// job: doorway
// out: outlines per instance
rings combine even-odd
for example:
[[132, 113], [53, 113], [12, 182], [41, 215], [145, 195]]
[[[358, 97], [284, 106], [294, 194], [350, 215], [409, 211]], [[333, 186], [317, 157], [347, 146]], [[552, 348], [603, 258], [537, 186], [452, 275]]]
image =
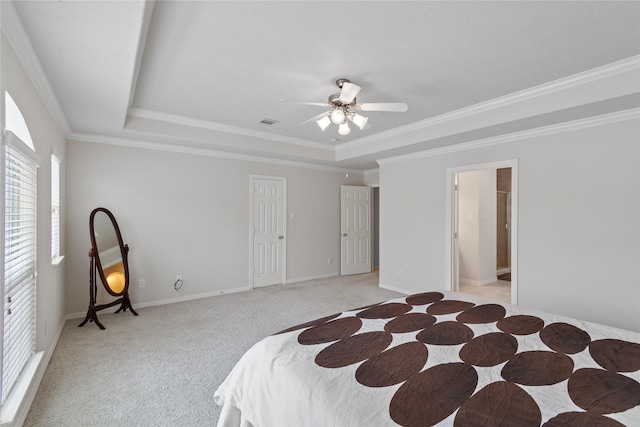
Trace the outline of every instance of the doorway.
[[[517, 295], [517, 160], [447, 169], [447, 281], [450, 290], [473, 293], [476, 295], [517, 304]], [[510, 279], [512, 283], [502, 280], [498, 281], [498, 276], [502, 279]]]
[[286, 207], [286, 178], [269, 176], [251, 175], [251, 222], [250, 226], [251, 246], [251, 258], [250, 279], [251, 287], [267, 286], [286, 283], [286, 223], [285, 219]]

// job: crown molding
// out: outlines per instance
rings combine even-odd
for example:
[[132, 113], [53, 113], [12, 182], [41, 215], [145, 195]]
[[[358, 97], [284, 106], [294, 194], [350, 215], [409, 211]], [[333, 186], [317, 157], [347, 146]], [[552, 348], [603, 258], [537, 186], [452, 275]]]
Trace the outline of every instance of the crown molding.
[[379, 168], [374, 168], [370, 169], [364, 170], [364, 176], [370, 176], [375, 175], [379, 173]]
[[67, 135], [71, 132], [71, 128], [67, 119], [57, 99], [46, 75], [34, 51], [29, 39], [11, 2], [6, 1], [2, 1], [0, 17], [1, 22], [2, 32], [12, 47], [22, 66], [26, 72], [40, 97], [54, 120], [56, 125], [63, 135]]
[[[136, 56], [130, 84], [129, 97], [127, 107], [129, 111], [131, 109], [136, 88], [143, 56], [150, 27], [156, 0], [148, 0], [144, 2], [143, 13], [140, 33], [138, 41]], [[126, 121], [126, 113], [122, 121], [122, 125], [124, 128]]]
[[140, 140], [116, 137], [79, 133], [73, 132], [66, 139], [82, 142], [119, 146], [129, 148], [134, 148], [177, 153], [244, 161], [255, 162], [276, 165], [333, 172], [344, 173], [363, 174], [364, 172], [360, 170], [354, 170], [346, 168], [289, 160], [236, 153], [192, 147], [181, 146], [174, 144], [144, 141]]
[[390, 164], [410, 160], [436, 156], [507, 143], [554, 134], [582, 129], [635, 119], [640, 119], [640, 108], [634, 108], [632, 109], [561, 123], [507, 134], [454, 145], [436, 148], [419, 152], [377, 160], [379, 165]]
[[295, 138], [281, 136], [265, 132], [256, 131], [218, 123], [165, 113], [164, 113], [133, 107], [129, 109], [129, 115], [141, 118], [171, 123], [184, 126], [204, 129], [240, 135], [302, 146], [329, 151], [335, 152], [335, 147], [331, 145], [322, 144]]
[[505, 107], [510, 105], [586, 84], [591, 82], [608, 78], [630, 71], [636, 70], [640, 71], [640, 54], [628, 58], [539, 85], [506, 95], [416, 122], [373, 135], [337, 145], [335, 150], [339, 151], [367, 144], [376, 141], [399, 136], [405, 133], [423, 129], [455, 120], [464, 119], [477, 114]]

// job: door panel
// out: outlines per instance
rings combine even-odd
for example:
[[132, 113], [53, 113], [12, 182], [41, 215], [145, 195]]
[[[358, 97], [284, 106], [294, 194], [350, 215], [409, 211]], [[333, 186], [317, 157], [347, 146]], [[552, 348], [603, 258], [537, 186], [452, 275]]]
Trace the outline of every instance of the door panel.
[[341, 274], [346, 275], [370, 272], [372, 267], [371, 252], [372, 239], [371, 218], [371, 188], [364, 186], [341, 186]]
[[285, 207], [284, 184], [283, 179], [253, 178], [253, 260], [253, 285], [257, 287], [279, 284], [284, 282], [284, 257], [283, 259], [285, 236]]

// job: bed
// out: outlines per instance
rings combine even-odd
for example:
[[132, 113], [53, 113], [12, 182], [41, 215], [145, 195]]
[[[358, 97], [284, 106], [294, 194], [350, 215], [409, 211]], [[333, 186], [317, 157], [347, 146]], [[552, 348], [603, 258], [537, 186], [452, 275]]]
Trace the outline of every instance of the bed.
[[640, 334], [632, 332], [505, 304], [498, 304], [465, 294], [450, 292], [428, 292], [395, 299], [326, 317], [287, 329], [257, 343], [240, 360], [214, 394], [216, 403], [222, 406], [218, 427], [351, 426], [407, 426], [451, 425], [560, 426], [578, 425], [607, 426], [640, 426]]

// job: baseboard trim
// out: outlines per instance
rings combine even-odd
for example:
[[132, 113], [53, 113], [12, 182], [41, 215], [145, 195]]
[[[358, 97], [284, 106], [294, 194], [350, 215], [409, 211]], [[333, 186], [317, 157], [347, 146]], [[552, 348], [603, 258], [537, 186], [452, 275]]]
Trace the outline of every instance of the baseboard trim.
[[137, 304], [135, 308], [143, 308], [161, 305], [170, 304], [205, 298], [227, 294], [241, 292], [250, 290], [251, 289], [247, 286], [244, 287], [232, 288], [224, 290], [210, 292], [187, 296], [183, 297], [179, 297], [154, 301], [150, 302]]
[[498, 281], [497, 276], [493, 276], [491, 277], [486, 279], [480, 280], [475, 280], [463, 278], [459, 278], [459, 283], [462, 285], [469, 285], [480, 286], [489, 284]]
[[302, 282], [311, 280], [324, 279], [332, 277], [336, 277], [339, 276], [339, 272], [333, 272], [331, 273], [330, 273], [319, 275], [305, 277], [288, 280], [287, 280], [286, 284], [289, 284]]
[[[176, 303], [222, 295], [252, 290], [247, 286], [240, 287], [192, 295], [180, 297], [165, 299], [142, 303], [134, 304], [135, 309]], [[73, 319], [83, 318], [86, 316], [86, 312], [69, 313], [66, 317], [66, 320]]]
[[410, 295], [415, 293], [414, 291], [410, 291], [402, 288], [387, 285], [381, 282], [380, 281], [378, 287], [385, 289], [396, 292], [401, 293], [405, 295]]

